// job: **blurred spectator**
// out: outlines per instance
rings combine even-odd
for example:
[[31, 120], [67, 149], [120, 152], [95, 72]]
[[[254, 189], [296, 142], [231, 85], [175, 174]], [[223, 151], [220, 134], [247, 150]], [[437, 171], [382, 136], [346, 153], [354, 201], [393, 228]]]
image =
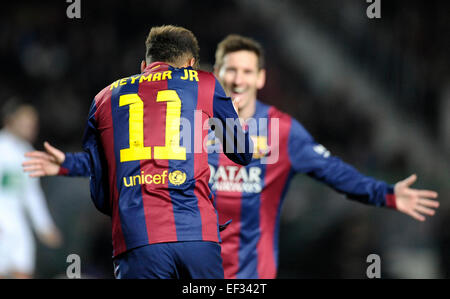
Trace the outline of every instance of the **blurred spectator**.
[[5, 126], [0, 132], [0, 277], [15, 278], [31, 278], [34, 272], [35, 258], [35, 246], [30, 226], [27, 220], [28, 215], [31, 219], [31, 223], [35, 230], [39, 239], [49, 247], [58, 247], [61, 243], [61, 237], [48, 212], [44, 196], [38, 179], [32, 179], [22, 173], [21, 166], [26, 152], [32, 149], [30, 143], [35, 139], [38, 126], [38, 116], [33, 106], [22, 104], [18, 99], [14, 98], [6, 102], [2, 108], [2, 118]]

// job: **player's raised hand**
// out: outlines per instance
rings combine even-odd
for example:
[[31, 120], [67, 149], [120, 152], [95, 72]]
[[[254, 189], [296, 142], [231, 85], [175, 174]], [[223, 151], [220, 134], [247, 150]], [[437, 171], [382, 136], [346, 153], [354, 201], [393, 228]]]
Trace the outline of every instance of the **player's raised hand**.
[[50, 145], [48, 142], [44, 142], [44, 147], [47, 152], [39, 151], [26, 152], [25, 156], [30, 159], [22, 163], [23, 171], [28, 172], [30, 177], [54, 176], [58, 174], [60, 169], [60, 165], [64, 162], [65, 158], [65, 153]]
[[435, 209], [439, 207], [439, 202], [435, 200], [431, 200], [438, 197], [437, 192], [429, 190], [421, 190], [410, 188], [411, 185], [417, 180], [417, 176], [414, 174], [403, 180], [395, 184], [394, 190], [396, 198], [396, 205], [398, 210], [410, 216], [419, 221], [425, 221], [425, 215], [432, 216], [435, 214]]
[[236, 97], [232, 99], [233, 106], [237, 114], [238, 114], [239, 108], [238, 109], [239, 105], [240, 99], [239, 97]]

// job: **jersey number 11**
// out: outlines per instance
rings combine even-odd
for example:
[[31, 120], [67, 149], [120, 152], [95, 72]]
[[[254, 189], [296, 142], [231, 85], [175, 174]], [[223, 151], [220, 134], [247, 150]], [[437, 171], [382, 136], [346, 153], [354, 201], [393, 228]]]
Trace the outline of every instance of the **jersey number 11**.
[[[154, 159], [186, 160], [186, 148], [180, 146], [180, 127], [181, 105], [181, 100], [175, 90], [163, 90], [158, 92], [156, 102], [167, 102], [165, 137], [165, 146], [154, 146]], [[151, 147], [144, 145], [144, 125], [143, 121], [144, 111], [144, 103], [137, 93], [131, 94], [121, 95], [119, 99], [119, 106], [124, 106], [129, 105], [129, 148], [120, 150], [120, 162], [152, 159], [151, 151]]]

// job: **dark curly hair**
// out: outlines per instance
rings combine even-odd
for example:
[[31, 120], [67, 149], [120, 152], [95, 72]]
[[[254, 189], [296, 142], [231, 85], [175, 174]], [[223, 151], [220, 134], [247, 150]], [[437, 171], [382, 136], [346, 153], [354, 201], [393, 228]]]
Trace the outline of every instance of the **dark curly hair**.
[[158, 27], [153, 27], [150, 31], [145, 43], [146, 45], [146, 57], [147, 63], [158, 61], [176, 64], [181, 64], [183, 61], [193, 57], [196, 61], [195, 66], [198, 66], [199, 60], [199, 47], [198, 42], [195, 36], [192, 32], [185, 28], [171, 25], [166, 25]]

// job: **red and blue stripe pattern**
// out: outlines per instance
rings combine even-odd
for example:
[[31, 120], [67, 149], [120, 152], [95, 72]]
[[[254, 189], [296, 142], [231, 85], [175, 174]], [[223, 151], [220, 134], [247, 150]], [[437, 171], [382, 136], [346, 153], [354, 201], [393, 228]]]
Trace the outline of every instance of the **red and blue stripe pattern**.
[[[194, 160], [195, 166], [207, 162], [211, 171], [209, 183], [215, 197], [215, 206], [218, 210], [220, 223], [225, 223], [231, 219], [231, 224], [221, 233], [223, 266], [225, 271], [225, 278], [275, 278], [277, 271], [279, 223], [282, 204], [291, 179], [295, 173], [304, 173], [344, 194], [349, 198], [366, 204], [395, 208], [395, 196], [392, 186], [361, 174], [355, 169], [332, 155], [312, 138], [299, 122], [274, 108], [257, 101], [254, 119], [257, 126], [248, 129], [252, 135], [263, 141], [257, 143], [257, 148], [267, 142], [271, 149], [278, 148], [279, 158], [275, 164], [263, 164], [256, 151], [255, 157], [249, 165], [243, 167], [230, 161], [221, 152], [221, 145], [215, 141], [213, 132], [211, 133], [208, 157]], [[66, 160], [62, 166], [65, 175], [87, 175], [95, 171], [95, 176], [91, 178], [91, 182], [102, 177], [102, 173], [96, 169], [87, 169], [86, 165], [103, 163], [97, 156], [95, 147], [89, 145], [85, 153], [66, 154]], [[91, 188], [91, 193], [95, 195], [94, 204], [105, 213], [111, 213], [117, 219], [115, 227], [113, 222], [113, 233], [116, 250], [120, 248], [123, 224], [119, 224], [117, 205], [112, 204], [112, 213], [104, 197], [110, 196], [100, 187]], [[97, 126], [95, 119], [99, 120], [112, 113], [106, 109], [98, 109], [93, 105], [88, 131]], [[97, 127], [106, 140], [111, 133], [102, 132], [112, 125], [110, 121], [102, 121], [102, 125]], [[224, 94], [216, 80], [213, 106], [220, 103], [217, 98]], [[279, 127], [272, 135], [271, 119], [278, 119]], [[111, 197], [115, 202], [118, 195], [117, 188], [111, 188]], [[88, 133], [84, 143], [91, 144], [95, 138]], [[108, 160], [108, 168], [114, 170], [114, 157]], [[115, 156], [110, 149], [103, 144], [107, 156]], [[204, 97], [209, 98], [205, 88], [205, 93], [198, 91], [198, 98]], [[220, 109], [213, 109], [213, 115], [221, 115]], [[108, 97], [108, 90], [101, 92], [100, 97]], [[110, 171], [110, 183], [117, 180]], [[208, 207], [208, 201], [197, 201]], [[235, 156], [234, 160], [243, 160], [243, 157]], [[205, 180], [196, 180], [201, 184], [205, 184]], [[200, 191], [195, 191], [198, 200]], [[203, 237], [206, 229], [202, 225]], [[207, 198], [213, 200], [211, 194]], [[201, 212], [202, 217], [207, 213]], [[193, 190], [207, 190], [201, 188]], [[277, 140], [271, 139], [278, 136]]]
[[[222, 241], [222, 256], [226, 278], [275, 278], [277, 265], [277, 231], [278, 221], [282, 200], [283, 190], [287, 188], [287, 184], [289, 180], [290, 164], [287, 152], [280, 152], [279, 159], [276, 164], [263, 164], [260, 159], [253, 159], [249, 165], [245, 166], [237, 165], [226, 159], [223, 154], [210, 154], [209, 162], [213, 172], [210, 182], [216, 197], [216, 206], [219, 213], [219, 222], [223, 223], [232, 218], [231, 224], [221, 233]], [[257, 136], [271, 145], [271, 124], [270, 119], [278, 110], [257, 101], [256, 113], [253, 117], [256, 121], [254, 126], [248, 126], [249, 136]], [[290, 122], [281, 121], [280, 126], [280, 137], [283, 130], [289, 131]], [[282, 150], [287, 148], [287, 138], [281, 138], [279, 146]], [[259, 119], [267, 119], [260, 123]], [[238, 186], [243, 186], [240, 191]]]
[[[277, 273], [278, 257], [279, 224], [282, 204], [294, 173], [304, 173], [331, 186], [339, 192], [345, 193], [349, 198], [377, 206], [389, 205], [389, 199], [393, 197], [392, 187], [383, 182], [364, 176], [338, 158], [331, 156], [316, 143], [309, 134], [296, 120], [272, 107], [257, 101], [254, 118], [256, 126], [249, 126], [250, 136], [259, 138], [258, 147], [266, 140], [269, 148], [278, 147], [278, 162], [271, 164], [264, 164], [260, 158], [254, 158], [248, 166], [237, 165], [226, 159], [219, 153], [212, 153], [209, 157], [211, 172], [210, 184], [216, 198], [216, 205], [219, 215], [219, 222], [223, 223], [232, 218], [231, 224], [221, 234], [222, 242], [222, 254], [225, 278], [275, 278]], [[278, 119], [278, 127], [273, 135], [271, 126], [276, 123], [271, 119]]]
[[[159, 80], [139, 80], [139, 75], [126, 78], [106, 88], [97, 95], [91, 108], [88, 124], [84, 139], [84, 148], [88, 155], [78, 156], [82, 160], [90, 159], [91, 191], [94, 202], [99, 210], [112, 216], [112, 233], [114, 256], [142, 245], [164, 242], [190, 241], [197, 240], [219, 242], [218, 216], [213, 203], [213, 196], [208, 186], [209, 172], [207, 152], [202, 149], [202, 143], [208, 132], [203, 123], [212, 117], [217, 117], [223, 121], [225, 117], [237, 119], [237, 115], [230, 100], [211, 73], [196, 71], [192, 80], [186, 79], [186, 73], [194, 72], [192, 68], [176, 69], [164, 63], [154, 63], [147, 67], [142, 76], [170, 71], [170, 78]], [[151, 154], [154, 158], [154, 147], [166, 145], [166, 126], [167, 104], [156, 101], [158, 91], [175, 90], [181, 100], [180, 119], [186, 120], [180, 124], [180, 130], [185, 130], [186, 141], [180, 137], [180, 146], [188, 145], [185, 159], [142, 159], [121, 162], [121, 150], [130, 148], [130, 107], [119, 104], [121, 96], [137, 94], [143, 103], [143, 145], [152, 148]], [[248, 164], [251, 158], [251, 143], [246, 133], [245, 146], [247, 152], [241, 153], [234, 152], [227, 154], [239, 163]], [[155, 184], [148, 184], [147, 174], [160, 176]], [[185, 177], [180, 181], [173, 181], [170, 175], [174, 173], [180, 174]]]

